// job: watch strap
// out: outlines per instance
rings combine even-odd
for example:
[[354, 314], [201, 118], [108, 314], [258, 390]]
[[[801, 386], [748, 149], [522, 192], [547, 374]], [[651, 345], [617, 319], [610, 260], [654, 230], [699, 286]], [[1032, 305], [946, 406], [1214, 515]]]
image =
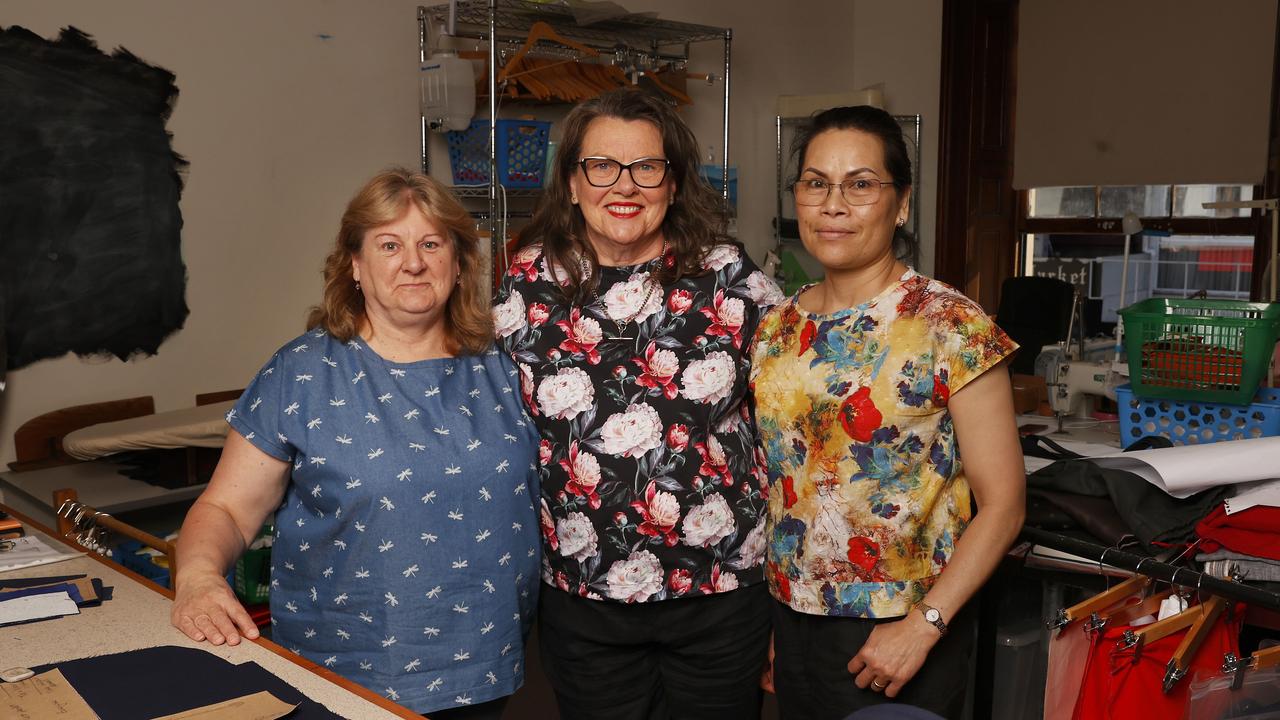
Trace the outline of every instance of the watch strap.
[[[942, 620], [941, 613], [938, 609], [920, 600], [916, 606], [926, 620], [936, 628], [941, 635], [945, 636], [948, 631], [947, 623]], [[933, 620], [929, 617], [933, 614]]]

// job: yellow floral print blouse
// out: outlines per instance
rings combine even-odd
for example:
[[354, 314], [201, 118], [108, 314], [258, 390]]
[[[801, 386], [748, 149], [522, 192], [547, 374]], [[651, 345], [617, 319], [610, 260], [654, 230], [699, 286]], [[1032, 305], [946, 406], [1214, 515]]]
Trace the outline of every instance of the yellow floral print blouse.
[[908, 270], [897, 282], [867, 303], [829, 315], [810, 314], [797, 305], [798, 294], [769, 312], [761, 322], [753, 351], [752, 376], [759, 428], [767, 459], [769, 496], [766, 533], [766, 575], [773, 596], [796, 611], [812, 614], [872, 618], [903, 616], [921, 599], [947, 564], [957, 540], [971, 518], [970, 491], [964, 477], [948, 403], [949, 396], [1011, 354], [1017, 347], [974, 302], [949, 286]]

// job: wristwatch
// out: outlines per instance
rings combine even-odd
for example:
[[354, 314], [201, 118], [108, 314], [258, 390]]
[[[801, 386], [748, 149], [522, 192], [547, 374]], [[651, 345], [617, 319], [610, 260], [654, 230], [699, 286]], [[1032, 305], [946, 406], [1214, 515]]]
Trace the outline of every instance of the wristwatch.
[[924, 602], [920, 601], [916, 607], [920, 610], [927, 622], [933, 625], [939, 631], [940, 635], [945, 636], [948, 631], [947, 625], [942, 619], [940, 611]]

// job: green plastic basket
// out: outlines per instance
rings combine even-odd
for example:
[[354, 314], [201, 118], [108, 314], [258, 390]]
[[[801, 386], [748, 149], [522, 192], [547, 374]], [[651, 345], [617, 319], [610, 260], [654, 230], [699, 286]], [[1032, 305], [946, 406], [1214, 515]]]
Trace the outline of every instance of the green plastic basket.
[[1185, 300], [1152, 298], [1119, 310], [1124, 323], [1124, 339], [1133, 391], [1138, 397], [1244, 405], [1250, 404], [1267, 372], [1280, 331], [1280, 303], [1265, 304], [1226, 300]]
[[[271, 546], [264, 547], [247, 550], [235, 563], [233, 589], [238, 598], [246, 604], [260, 604], [269, 601], [270, 581]], [[271, 538], [273, 531], [271, 525], [265, 525], [260, 532], [259, 538]]]

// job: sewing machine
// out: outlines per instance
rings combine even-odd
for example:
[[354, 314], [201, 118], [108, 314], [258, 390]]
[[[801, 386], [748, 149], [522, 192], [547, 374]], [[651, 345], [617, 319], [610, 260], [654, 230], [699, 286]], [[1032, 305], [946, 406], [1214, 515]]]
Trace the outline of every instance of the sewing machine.
[[1035, 363], [1036, 374], [1044, 378], [1048, 393], [1048, 399], [1050, 406], [1060, 422], [1063, 417], [1087, 417], [1094, 411], [1095, 397], [1108, 397], [1115, 400], [1114, 386], [1108, 387], [1108, 375], [1111, 370], [1111, 362], [1089, 362], [1071, 358], [1062, 345], [1044, 346]]
[[[1078, 293], [1074, 298], [1066, 339], [1061, 343], [1043, 346], [1034, 363], [1035, 373], [1044, 379], [1050, 406], [1058, 420], [1058, 431], [1062, 430], [1063, 417], [1089, 417], [1096, 408], [1096, 398], [1105, 397], [1116, 400], [1115, 387], [1122, 382], [1116, 360], [1108, 359], [1089, 361], [1083, 357], [1097, 357], [1102, 347], [1090, 348], [1081, 331], [1072, 352], [1072, 330], [1079, 328], [1080, 297]], [[1116, 347], [1111, 343], [1104, 343], [1104, 346]]]

